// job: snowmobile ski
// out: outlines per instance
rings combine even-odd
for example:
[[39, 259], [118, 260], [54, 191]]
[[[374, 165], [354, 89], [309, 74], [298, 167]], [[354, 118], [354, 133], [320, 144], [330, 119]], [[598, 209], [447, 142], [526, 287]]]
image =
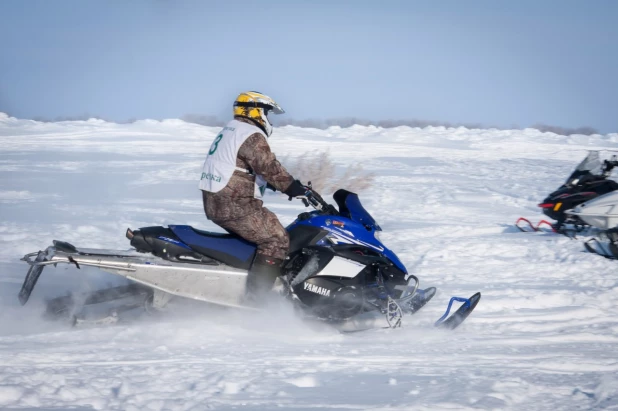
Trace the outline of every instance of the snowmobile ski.
[[[516, 222], [515, 225], [521, 232], [532, 233], [537, 232], [561, 234], [572, 239], [576, 239], [580, 236], [585, 236], [599, 231], [593, 227], [577, 222], [572, 222], [552, 223], [546, 220], [540, 220], [535, 226], [531, 221], [521, 216]], [[551, 230], [543, 229], [543, 226], [547, 226]]]
[[583, 243], [586, 250], [590, 253], [594, 254], [610, 259], [616, 259], [616, 257], [612, 255], [608, 246], [594, 238], [592, 238]]
[[[476, 307], [481, 297], [481, 293], [477, 292], [469, 298], [453, 297], [450, 300], [446, 312], [441, 318], [436, 321], [435, 326], [444, 329], [453, 330], [463, 323], [464, 321]], [[454, 302], [461, 302], [463, 303], [458, 310], [448, 317], [452, 306]]]
[[[523, 232], [535, 232], [542, 231], [540, 226], [546, 225], [550, 227], [553, 232], [557, 232], [551, 223], [545, 220], [541, 220], [535, 225], [529, 220], [523, 217], [520, 217], [515, 224], [518, 229]], [[526, 228], [520, 224], [522, 222], [526, 223], [531, 229]]]
[[584, 242], [584, 246], [587, 251], [591, 253], [596, 254], [609, 259], [618, 259], [618, 228], [613, 228], [613, 229], [605, 231], [599, 234], [598, 238], [592, 238]]

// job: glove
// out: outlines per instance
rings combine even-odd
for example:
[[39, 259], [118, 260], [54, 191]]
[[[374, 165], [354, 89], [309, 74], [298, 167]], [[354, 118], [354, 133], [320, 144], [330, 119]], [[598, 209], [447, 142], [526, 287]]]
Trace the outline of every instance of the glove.
[[[303, 186], [299, 180], [294, 180], [290, 185], [283, 193], [289, 196], [289, 198], [290, 202], [294, 197], [304, 197], [307, 192], [310, 188]], [[304, 198], [305, 203], [308, 207], [308, 204]]]
[[278, 191], [277, 190], [274, 186], [269, 183], [267, 183], [266, 188], [267, 189], [269, 189], [273, 191], [274, 192]]
[[301, 184], [302, 183], [298, 180], [294, 180], [290, 185], [283, 193], [287, 195], [291, 198], [295, 197], [304, 196], [308, 189], [308, 188]]

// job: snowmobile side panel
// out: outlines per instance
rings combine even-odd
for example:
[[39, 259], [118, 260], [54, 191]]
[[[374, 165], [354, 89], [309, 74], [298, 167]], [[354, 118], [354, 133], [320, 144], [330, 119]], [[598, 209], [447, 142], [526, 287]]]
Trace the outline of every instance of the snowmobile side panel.
[[54, 247], [48, 247], [47, 251], [41, 251], [37, 256], [36, 260], [32, 260], [34, 253], [26, 255], [24, 259], [31, 267], [19, 296], [21, 303], [25, 304], [44, 266], [51, 264], [72, 264], [77, 267], [86, 266], [96, 267], [104, 271], [119, 275], [149, 287], [174, 295], [195, 299], [220, 305], [238, 307], [242, 305], [242, 299], [245, 293], [245, 286], [247, 271], [227, 266], [222, 264], [217, 266], [170, 262], [154, 257], [132, 254], [120, 250], [115, 256], [111, 250], [88, 250], [93, 253], [85, 254], [82, 249], [77, 253], [69, 253], [57, 251]]
[[611, 192], [579, 205], [573, 209], [565, 212], [569, 215], [576, 216], [591, 226], [603, 229], [610, 229], [618, 225], [618, 192]]
[[293, 254], [305, 247], [317, 245], [315, 244], [329, 233], [329, 232], [318, 227], [307, 225], [294, 225], [289, 227], [288, 232], [290, 239], [290, 243], [289, 254]]
[[614, 216], [604, 215], [586, 215], [578, 214], [579, 218], [589, 225], [602, 229], [609, 229], [615, 227], [618, 223], [618, 215]]
[[132, 265], [137, 270], [130, 272], [108, 268], [103, 268], [104, 271], [124, 276], [128, 279], [173, 295], [189, 298], [226, 306], [238, 307], [242, 306], [242, 299], [245, 294], [247, 271], [225, 269], [220, 266], [215, 266], [206, 270], [199, 266], [186, 264], [170, 266], [143, 264], [145, 265]]
[[381, 255], [395, 265], [402, 273], [407, 273], [406, 268], [394, 253], [378, 240], [375, 233], [381, 229], [368, 228], [355, 221], [353, 221], [347, 218], [328, 215], [313, 215], [306, 219], [297, 219], [287, 227], [289, 233], [298, 226], [304, 225], [318, 227], [328, 231], [328, 235], [318, 242], [317, 245], [326, 246], [353, 245], [366, 247]]
[[310, 307], [318, 313], [323, 314], [334, 310], [337, 305], [336, 295], [337, 291], [345, 287], [342, 282], [336, 278], [326, 277], [321, 277], [313, 276], [297, 284], [294, 288], [294, 292], [303, 303]]
[[[353, 244], [338, 244], [331, 247], [338, 256], [354, 261], [367, 265], [379, 263], [388, 266], [392, 266], [392, 265], [389, 259], [380, 255], [377, 251], [361, 245]], [[400, 269], [401, 274], [405, 276], [405, 274]]]

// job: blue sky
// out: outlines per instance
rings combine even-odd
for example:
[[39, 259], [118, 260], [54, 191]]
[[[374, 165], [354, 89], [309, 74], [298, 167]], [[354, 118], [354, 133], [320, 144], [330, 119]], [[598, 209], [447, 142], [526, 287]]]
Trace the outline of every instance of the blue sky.
[[117, 120], [132, 118], [171, 118], [193, 113], [230, 117], [233, 98], [242, 90], [259, 90], [274, 97], [296, 119], [354, 116], [370, 119], [413, 119], [480, 123], [505, 127], [513, 125], [525, 126], [540, 122], [567, 127], [592, 126], [603, 132], [618, 132], [618, 1], [514, 1], [336, 1], [271, 1], [259, 2], [152, 0], [66, 1], [0, 0], [0, 110], [18, 117], [77, 115], [87, 113]]

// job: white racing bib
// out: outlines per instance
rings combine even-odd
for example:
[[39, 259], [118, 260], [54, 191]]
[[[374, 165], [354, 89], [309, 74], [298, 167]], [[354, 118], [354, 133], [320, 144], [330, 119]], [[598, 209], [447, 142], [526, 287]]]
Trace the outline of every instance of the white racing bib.
[[[247, 172], [249, 170], [243, 170], [236, 167], [236, 161], [239, 149], [249, 136], [258, 132], [266, 137], [266, 135], [256, 126], [236, 120], [232, 120], [226, 125], [216, 137], [211, 146], [203, 165], [201, 176], [199, 184], [199, 189], [209, 192], [217, 193], [227, 185], [235, 170]], [[256, 174], [254, 194], [256, 198], [262, 197], [267, 182], [260, 176]]]

